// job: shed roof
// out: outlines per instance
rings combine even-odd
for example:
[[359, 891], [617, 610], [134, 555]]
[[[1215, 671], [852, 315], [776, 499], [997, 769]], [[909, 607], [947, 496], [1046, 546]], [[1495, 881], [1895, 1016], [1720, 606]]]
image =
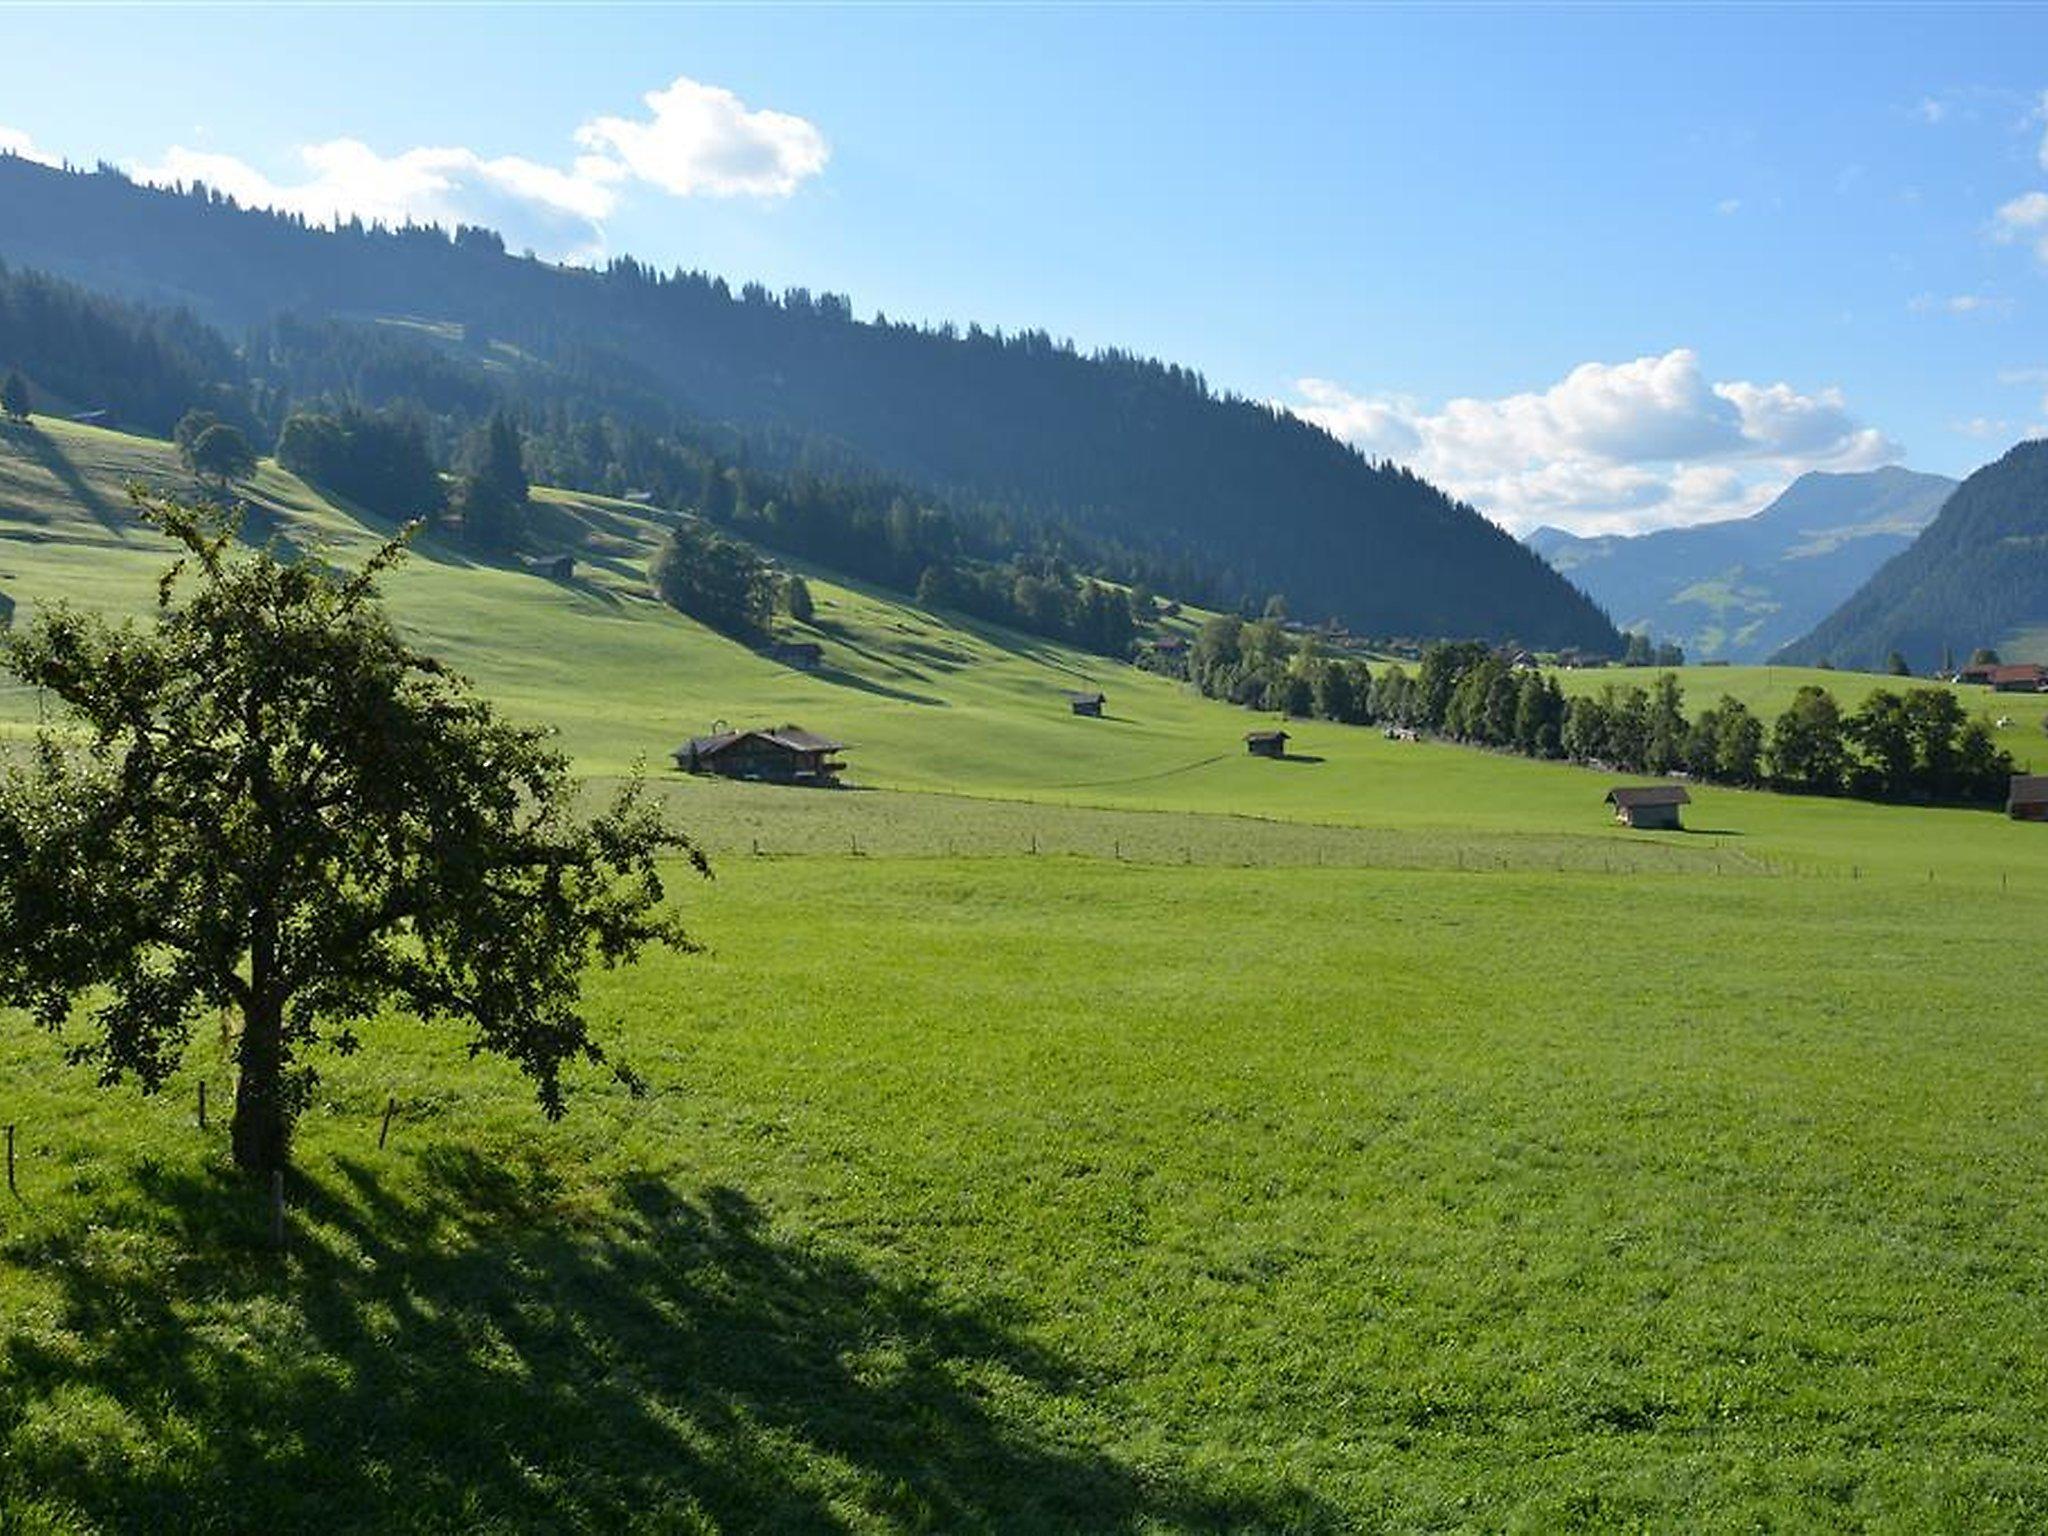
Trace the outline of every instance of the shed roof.
[[1086, 703], [1106, 703], [1106, 695], [1098, 691], [1069, 691], [1066, 696], [1071, 702]]
[[2048, 675], [2048, 670], [2036, 663], [1998, 665], [1989, 670], [1989, 680], [1995, 685], [2012, 682], [2038, 682]]
[[1285, 742], [1289, 737], [1289, 733], [1284, 730], [1271, 729], [1273, 730], [1255, 730], [1246, 733], [1245, 740], [1249, 742], [1280, 740]]
[[1689, 794], [1683, 786], [1666, 784], [1650, 786], [1624, 786], [1611, 789], [1605, 797], [1606, 802], [1624, 809], [1643, 806], [1680, 805], [1690, 804]]
[[2008, 806], [2041, 804], [2048, 803], [2048, 775], [2014, 775], [2010, 782]]

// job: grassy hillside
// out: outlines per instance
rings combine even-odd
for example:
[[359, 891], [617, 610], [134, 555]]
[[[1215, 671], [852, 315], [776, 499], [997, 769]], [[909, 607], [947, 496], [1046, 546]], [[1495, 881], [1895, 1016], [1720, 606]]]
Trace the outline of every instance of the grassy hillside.
[[[388, 587], [401, 620], [520, 715], [556, 720], [583, 768], [607, 776], [712, 720], [796, 720], [847, 738], [858, 790], [835, 793], [664, 779], [676, 816], [719, 849], [714, 883], [678, 882], [703, 953], [591, 977], [593, 1016], [653, 1085], [641, 1102], [586, 1074], [554, 1127], [510, 1070], [388, 1018], [327, 1079], [304, 1123], [286, 1254], [268, 1249], [262, 1200], [222, 1172], [227, 1041], [209, 1024], [161, 1098], [97, 1090], [47, 1036], [0, 1027], [0, 1101], [19, 1132], [19, 1199], [0, 1206], [0, 1526], [34, 1529], [1353, 1530], [1365, 1528], [2037, 1530], [2048, 1519], [2047, 1224], [2037, 982], [2019, 941], [2048, 921], [2048, 830], [1992, 816], [1699, 789], [1687, 834], [1627, 834], [1608, 821], [1596, 773], [1305, 723], [1290, 762], [1249, 760], [1238, 739], [1256, 718], [1131, 669], [932, 615], [815, 573], [826, 673], [782, 669], [646, 601], [638, 577], [653, 530], [635, 508], [551, 495], [556, 537], [584, 550], [587, 578], [557, 584], [427, 547]], [[143, 604], [164, 552], [123, 517], [121, 480], [176, 477], [161, 444], [60, 425], [0, 440], [0, 584], [30, 606], [56, 590], [113, 610]], [[270, 466], [253, 487], [266, 527], [361, 550], [376, 533]], [[1685, 670], [1692, 705], [1731, 691], [1768, 710], [1812, 678], [1848, 700], [1885, 678], [1761, 668]], [[1109, 692], [1110, 719], [1072, 718], [1058, 690], [1088, 678]], [[1652, 674], [1579, 672], [1573, 690]]]

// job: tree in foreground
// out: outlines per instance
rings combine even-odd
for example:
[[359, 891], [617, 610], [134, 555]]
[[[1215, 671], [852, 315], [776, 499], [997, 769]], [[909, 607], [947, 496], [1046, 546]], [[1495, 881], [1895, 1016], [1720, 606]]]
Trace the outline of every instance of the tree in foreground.
[[31, 399], [26, 381], [18, 371], [10, 371], [0, 386], [0, 414], [10, 421], [25, 422], [31, 418]]
[[183, 449], [183, 456], [188, 467], [201, 479], [210, 480], [224, 493], [231, 483], [253, 474], [257, 466], [257, 458], [245, 435], [233, 425], [215, 422], [197, 433]]
[[652, 943], [692, 947], [666, 903], [657, 859], [676, 852], [705, 873], [702, 854], [662, 823], [635, 780], [593, 821], [575, 816], [566, 761], [541, 729], [506, 724], [461, 680], [403, 643], [379, 604], [374, 582], [404, 554], [396, 539], [353, 574], [236, 549], [213, 513], [140, 497], [144, 516], [183, 547], [163, 581], [152, 627], [141, 629], [55, 608], [4, 641], [7, 669], [67, 707], [71, 730], [43, 733], [26, 761], [0, 775], [0, 996], [67, 1038], [70, 1061], [95, 1067], [104, 1085], [132, 1078], [153, 1091], [171, 1075], [199, 1017], [223, 1009], [239, 1019], [232, 1157], [245, 1170], [282, 1168], [295, 1121], [314, 1093], [316, 1047], [353, 1053], [359, 1024], [388, 1007], [463, 1032], [469, 1052], [505, 1056], [532, 1078], [547, 1117], [563, 1114], [565, 1066], [602, 1063], [631, 1088], [638, 1083], [593, 1040], [580, 1009], [580, 979], [589, 963], [626, 964]]

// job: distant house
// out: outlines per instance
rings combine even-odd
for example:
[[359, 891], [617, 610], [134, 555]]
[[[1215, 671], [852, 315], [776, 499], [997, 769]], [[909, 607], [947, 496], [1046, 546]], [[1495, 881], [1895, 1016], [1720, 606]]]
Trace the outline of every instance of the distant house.
[[1286, 757], [1286, 744], [1290, 735], [1283, 730], [1261, 730], [1247, 733], [1244, 739], [1249, 753], [1256, 756], [1278, 759]]
[[845, 745], [792, 724], [778, 727], [740, 731], [726, 730], [688, 740], [672, 754], [679, 768], [685, 772], [767, 782], [809, 785], [834, 785], [845, 766], [834, 757]]
[[1992, 668], [1989, 681], [1994, 691], [2031, 693], [2048, 692], [2048, 668], [2035, 664], [2009, 664]]
[[1172, 635], [1163, 635], [1150, 642], [1151, 648], [1155, 653], [1164, 656], [1177, 656], [1185, 654], [1188, 649], [1188, 643], [1183, 637]]
[[2007, 811], [2011, 819], [2048, 822], [2048, 775], [2014, 775], [2010, 781]]
[[1691, 803], [1687, 789], [1678, 785], [1617, 787], [1610, 790], [1604, 800], [1615, 807], [1615, 819], [1634, 829], [1677, 829], [1681, 828], [1680, 807]]
[[1100, 717], [1106, 704], [1106, 696], [1100, 692], [1068, 692], [1067, 697], [1073, 714], [1081, 716]]
[[819, 668], [823, 661], [822, 645], [816, 642], [802, 641], [776, 641], [769, 647], [768, 656], [774, 661], [800, 670], [813, 671]]
[[572, 580], [575, 572], [575, 558], [567, 552], [543, 556], [524, 557], [521, 561], [523, 568], [531, 573], [555, 580]]
[[1997, 664], [1981, 663], [1967, 666], [1956, 672], [1953, 680], [1959, 684], [1990, 685], [2000, 668]]

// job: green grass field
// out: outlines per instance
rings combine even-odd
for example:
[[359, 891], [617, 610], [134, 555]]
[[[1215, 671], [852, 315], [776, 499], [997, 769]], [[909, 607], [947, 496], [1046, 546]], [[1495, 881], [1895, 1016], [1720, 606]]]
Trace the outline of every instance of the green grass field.
[[[602, 780], [711, 722], [792, 720], [845, 737], [857, 790], [829, 794], [658, 777], [675, 817], [715, 851], [716, 880], [678, 892], [705, 953], [591, 978], [592, 1013], [653, 1085], [638, 1102], [591, 1075], [551, 1127], [511, 1071], [387, 1019], [304, 1120], [286, 1254], [269, 1251], [262, 1198], [224, 1172], [223, 1124], [195, 1124], [200, 1080], [223, 1106], [232, 1080], [211, 1025], [162, 1097], [100, 1091], [24, 1024], [0, 1030], [0, 1118], [17, 1125], [19, 1198], [0, 1206], [0, 1528], [43, 1529], [1625, 1529], [2037, 1530], [2048, 1522], [2047, 1101], [2031, 940], [2048, 918], [2048, 831], [1992, 816], [1698, 789], [1688, 834], [1627, 834], [1606, 819], [1598, 774], [1306, 723], [1287, 763], [1242, 754], [1249, 716], [1154, 678], [818, 578], [824, 674], [787, 672], [641, 598], [647, 526], [626, 507], [563, 496], [558, 533], [589, 551], [590, 580], [560, 585], [427, 551], [388, 585], [401, 620], [518, 714], [555, 721], [582, 768]], [[119, 516], [122, 478], [173, 478], [160, 445], [54, 426], [36, 451], [0, 442], [0, 585], [28, 605], [55, 591], [116, 611], [139, 607], [163, 555]], [[371, 533], [270, 467], [257, 484], [269, 527], [361, 549]], [[1787, 698], [1805, 674], [1705, 667], [1684, 672], [1689, 701]], [[1058, 690], [1087, 677], [1110, 694], [1109, 720], [1067, 715]], [[1884, 680], [1819, 673], [1840, 696]]]

